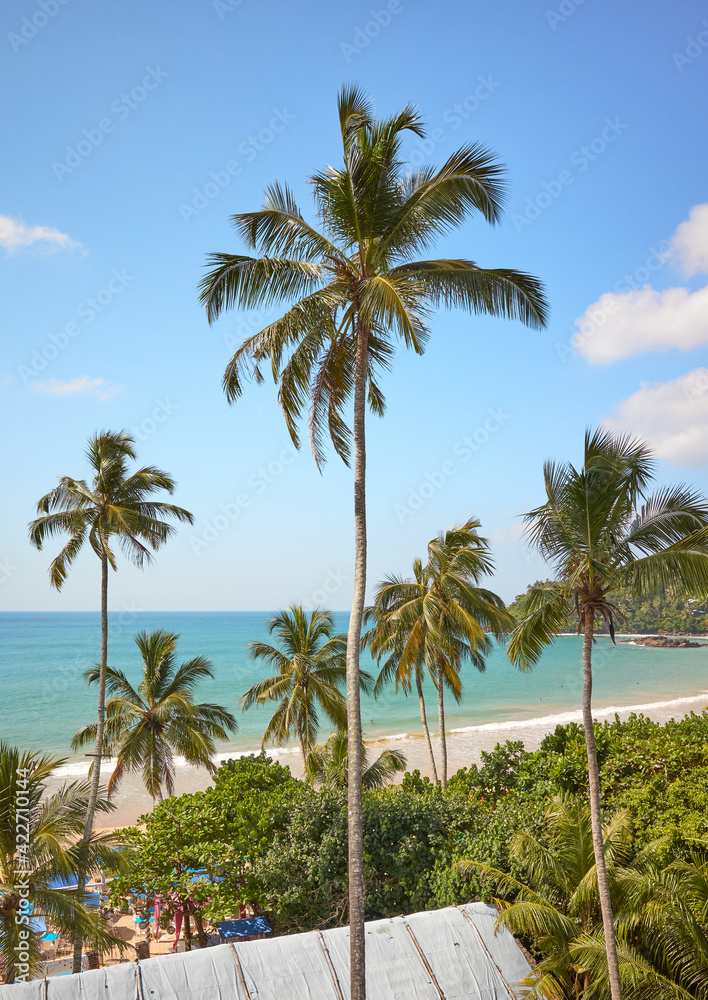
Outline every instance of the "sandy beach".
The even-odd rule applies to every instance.
[[[581,714],[579,710],[522,721],[495,722],[491,724],[456,728],[448,731],[449,773],[481,761],[481,752],[493,749],[500,742],[522,740],[527,751],[537,749],[545,735],[553,731],[558,724],[581,721]],[[657,722],[663,723],[673,718],[678,719],[693,712],[699,713],[708,707],[708,689],[698,694],[645,704],[599,708],[594,713],[596,720],[612,719],[616,713],[623,721],[633,712],[641,713]],[[142,787],[139,777],[131,775],[124,779],[114,801],[115,809],[111,814],[98,817],[97,828],[113,829],[135,823],[140,815],[152,809],[152,800]],[[427,750],[422,735],[411,733],[366,742],[372,759],[387,746],[398,748],[406,754],[409,770],[419,769],[423,775],[431,776]],[[181,765],[177,769],[176,794],[200,791],[210,786],[212,780],[205,769]],[[295,776],[302,777],[302,760],[296,748],[269,749],[268,754],[288,767]],[[433,736],[434,752],[438,753],[439,741]],[[230,755],[220,754],[222,759]],[[238,750],[231,755],[238,756]]]

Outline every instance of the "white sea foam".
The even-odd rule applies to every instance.
[[[531,728],[552,731],[556,726],[583,721],[580,709],[551,715],[526,719],[513,719],[476,725],[452,728],[449,732],[462,734],[519,731]],[[631,705],[600,707],[593,709],[593,715],[596,719],[612,717],[616,714],[625,715],[630,713],[645,714],[651,711],[670,712],[675,709],[682,709],[687,713],[692,705],[701,711],[708,703],[708,689],[700,694],[661,701]],[[67,778],[85,777],[91,764],[87,760],[75,759],[58,768],[56,775]],[[235,748],[217,753],[213,759],[217,765],[232,759],[236,760],[252,754],[259,755],[261,747],[242,748]],[[266,747],[266,753],[275,759],[300,754],[299,747]],[[401,733],[372,736],[372,742],[390,742],[412,739],[416,734]],[[116,767],[113,761],[105,761],[101,769],[102,776],[108,777]],[[174,761],[177,768],[191,767],[183,757],[176,756]]]
[[[461,733],[499,731],[510,730],[534,726],[549,729],[572,722],[582,721],[582,713],[579,709],[575,711],[528,719],[519,719],[451,729],[452,733]],[[610,717],[616,714],[630,713],[645,714],[649,711],[656,710],[670,710],[675,707],[701,703],[705,704],[708,697],[708,691],[699,695],[635,705],[613,706],[593,709],[593,718]]]

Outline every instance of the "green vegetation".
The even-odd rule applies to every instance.
[[[613,596],[616,630],[621,633],[653,633],[664,632],[685,635],[708,635],[708,602],[694,598],[664,594],[635,598],[620,588]],[[539,588],[552,582],[548,580],[534,582],[508,606],[508,610],[518,622],[525,616],[530,596]],[[559,632],[576,632],[578,623],[577,615],[569,614],[560,625]],[[608,633],[607,625],[603,620],[595,623],[595,633]]]
[[[105,701],[108,648],[108,571],[117,569],[114,547],[118,545],[135,566],[142,567],[151,561],[151,551],[157,551],[176,530],[165,518],[192,523],[192,515],[182,508],[155,499],[155,494],[165,492],[172,494],[177,484],[167,473],[151,465],[129,472],[128,462],[136,458],[133,438],[123,431],[111,432],[95,433],[89,440],[85,452],[93,477],[90,487],[86,481],[65,476],[59,480],[59,484],[37,502],[38,518],[29,524],[30,543],[41,551],[47,539],[68,534],[69,539],[50,565],[49,575],[52,586],[60,590],[71,566],[87,542],[101,563],[101,643],[98,673],[98,701],[92,776],[82,840],[86,847],[92,835],[94,813],[99,799],[101,762],[104,752]],[[80,935],[75,939],[74,972],[81,970],[82,942]],[[83,894],[88,861],[78,865],[78,893]]]
[[[421,679],[426,669],[437,688],[440,743],[440,780],[443,791],[447,783],[447,748],[445,730],[444,695],[447,686],[458,701],[462,692],[460,672],[466,660],[482,672],[487,668],[485,658],[493,647],[487,631],[500,638],[513,626],[513,620],[506,611],[501,597],[478,585],[482,578],[493,573],[493,564],[487,539],[479,535],[480,521],[471,518],[466,522],[440,534],[429,542],[427,564],[416,558],[413,565],[414,578],[407,580],[397,576],[388,577],[378,588],[373,606],[367,609],[366,619],[374,624],[363,640],[379,663],[384,662],[375,689],[377,694],[388,681],[395,680],[397,690],[408,692],[414,678],[419,700],[421,719],[435,780],[438,775],[428,728]]]
[[[331,165],[311,176],[318,225],[305,220],[289,187],[275,184],[268,188],[262,210],[233,215],[234,228],[256,256],[212,253],[200,294],[210,323],[231,307],[248,309],[282,303],[291,305],[284,315],[244,342],[227,366],[222,384],[231,403],[241,395],[245,378],[263,381],[262,366],[267,363],[279,388],[279,399],[292,440],[298,445],[298,425],[309,408],[309,437],[318,466],[323,465],[325,439],[347,463],[353,447],[355,545],[352,606],[347,643],[347,717],[349,745],[349,820],[351,952],[351,1000],[365,999],[362,776],[359,659],[367,570],[366,474],[366,411],[382,416],[386,405],[378,377],[392,365],[398,340],[422,355],[429,335],[431,310],[444,305],[471,312],[519,320],[535,329],[544,327],[549,309],[541,281],[528,274],[504,268],[484,269],[469,259],[424,259],[436,242],[477,214],[493,225],[501,219],[504,190],[504,169],[489,150],[479,143],[454,150],[440,169],[427,166],[409,169],[401,157],[402,143],[407,132],[425,137],[423,121],[413,105],[385,120],[376,119],[371,103],[360,88],[346,85],[339,93],[338,114],[342,146],[342,166]],[[352,404],[352,430],[347,423],[347,407]]]
[[[291,738],[297,738],[305,766],[308,754],[315,745],[319,729],[318,705],[334,726],[346,727],[347,717],[346,702],[339,688],[346,680],[346,636],[336,633],[332,613],[318,608],[308,615],[300,606],[291,606],[288,611],[280,611],[269,620],[267,629],[279,639],[279,647],[260,642],[249,643],[251,658],[263,660],[278,672],[251,687],[241,698],[242,709],[246,710],[254,705],[273,701],[279,703],[265,730],[262,745],[271,740],[278,746],[284,746]],[[374,681],[366,672],[360,670],[360,687],[368,692]]]
[[[116,756],[116,764],[108,786],[109,797],[113,794],[126,773],[141,773],[145,788],[153,798],[162,798],[162,785],[170,796],[174,791],[174,753],[183,755],[188,763],[214,770],[212,759],[216,749],[216,740],[225,740],[237,725],[233,715],[217,704],[194,704],[194,689],[199,682],[213,676],[209,660],[199,656],[179,666],[174,662],[179,634],[157,630],[150,633],[142,632],[134,637],[143,662],[143,676],[136,690],[122,671],[109,667],[106,671],[107,692],[112,696],[106,707],[105,751]],[[95,740],[97,727],[95,723],[86,726],[73,737],[72,749],[76,750]],[[86,672],[88,683],[99,680],[99,668],[94,668]]]
[[[340,730],[331,735],[325,744],[313,747],[306,759],[305,775],[308,781],[314,784],[336,790],[346,789],[348,784],[348,739],[346,731]],[[397,774],[405,772],[407,763],[405,755],[401,751],[391,748],[384,749],[373,763],[369,763],[369,755],[365,745],[362,749],[362,782],[364,790],[382,787],[393,779]]]
[[[91,789],[89,780],[67,783],[51,794],[46,786],[66,760],[20,750],[0,741],[0,963],[7,984],[36,973],[41,959],[40,934],[33,928],[31,920],[42,917],[61,933],[78,934],[96,948],[119,944],[105,929],[97,912],[85,906],[83,896],[77,892],[52,886],[57,879],[74,880],[81,847],[90,867],[100,864],[109,869],[118,861],[115,852],[118,842],[113,836],[92,834],[86,842],[81,842]],[[104,813],[112,808],[105,799],[98,798],[95,809]]]
[[[483,755],[482,765],[460,770],[450,778],[446,792],[416,771],[405,775],[402,784],[363,792],[367,919],[484,898],[504,900],[505,919],[539,960],[538,975],[548,977],[546,996],[579,997],[582,986],[592,987],[585,997],[609,995],[588,803],[589,780],[583,728],[572,723],[547,736],[538,751],[526,752],[521,743],[508,742]],[[262,754],[222,764],[209,791],[165,800],[127,832],[128,868],[113,884],[116,896],[131,891],[168,894],[200,904],[200,912],[215,919],[233,915],[243,903],[267,913],[277,934],[341,925],[348,923],[347,808],[345,792],[330,787],[314,788]],[[695,852],[708,842],[708,712],[662,726],[640,716],[595,726],[608,852],[608,870],[625,996],[645,1000],[658,996],[706,998],[705,958],[699,941],[708,939],[708,919],[700,904],[701,886],[706,884],[706,862]],[[542,926],[521,903],[543,904],[549,924]],[[196,883],[187,870],[202,870]],[[564,991],[552,994],[549,983]]]
[[[612,1000],[621,1000],[622,991],[609,881],[603,849],[600,778],[592,715],[592,651],[595,620],[604,619],[614,640],[616,609],[611,597],[619,587],[639,598],[660,591],[708,595],[708,499],[682,486],[661,488],[649,496],[655,466],[648,448],[636,438],[586,431],[583,464],[578,470],[570,463],[545,462],[544,471],[546,502],[526,515],[529,537],[540,555],[552,565],[556,574],[554,581],[531,590],[526,601],[526,614],[513,631],[507,650],[510,660],[522,669],[533,668],[545,647],[552,642],[571,609],[576,612],[583,635],[583,694],[582,709],[589,776],[588,788],[597,885],[600,902]]]

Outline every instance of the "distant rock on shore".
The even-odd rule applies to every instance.
[[[666,636],[646,636],[620,640],[620,642],[652,647],[669,648],[695,648],[707,646],[708,643],[700,643],[689,640],[685,638],[677,638]]]

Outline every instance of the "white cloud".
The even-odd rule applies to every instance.
[[[675,349],[687,351],[708,343],[708,287],[692,292],[682,286],[659,292],[646,285],[643,289],[620,294],[606,293],[576,322],[579,332],[573,340],[574,347],[591,362],[597,364],[609,364],[639,353]]]
[[[665,383],[642,383],[640,389],[619,404],[612,415],[603,421],[604,426],[614,432],[627,432],[645,438],[657,455],[675,465],[697,467],[708,463],[708,368],[702,367]]]
[[[708,202],[694,207],[691,211],[687,220],[678,226],[671,240],[670,254],[678,256],[685,275],[689,277],[698,273],[708,273]]]
[[[46,250],[73,249],[79,248],[80,244],[74,241],[67,235],[57,230],[44,226],[28,226],[20,219],[16,220],[8,216],[0,215],[0,245],[6,248],[10,252],[22,247],[27,247],[38,244]]]
[[[693,292],[684,287],[673,287],[660,292],[647,285],[642,288],[620,293],[609,292],[604,294],[574,323],[578,331],[572,345],[592,364],[609,364],[639,353],[676,349],[686,351],[708,344],[708,286]],[[708,202],[693,208],[687,220],[679,225],[673,235],[665,259],[677,259],[687,277],[703,272],[708,273]]]
[[[54,378],[44,382],[33,383],[32,388],[36,391],[46,394],[62,396],[81,394],[94,396],[103,401],[107,400],[120,391],[121,387],[112,385],[104,379],[100,377],[92,379],[85,375],[66,381],[61,381]]]

